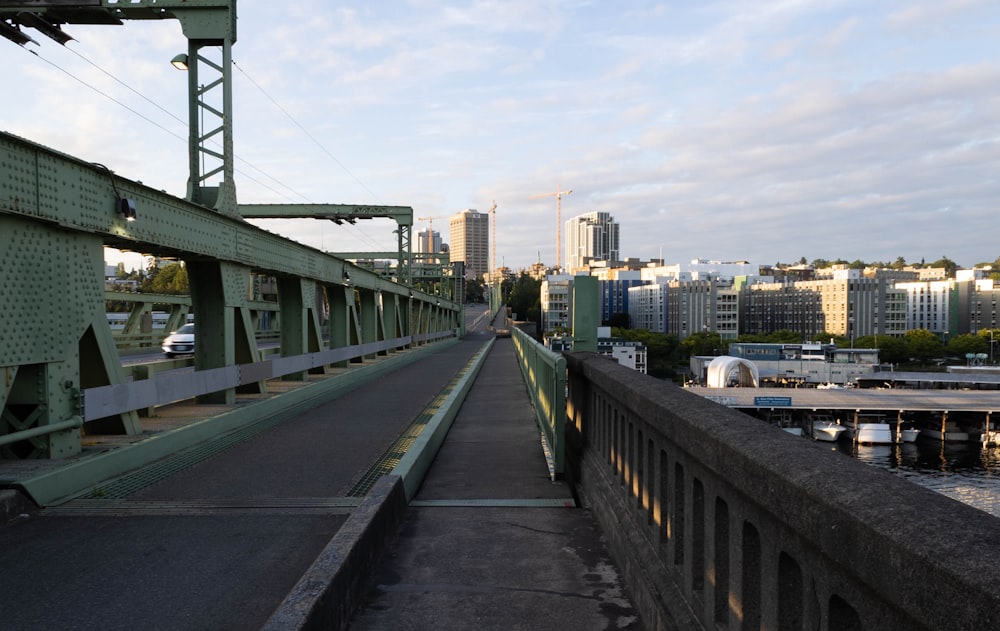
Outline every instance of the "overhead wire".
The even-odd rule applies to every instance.
[[[94,85],[75,75],[58,64],[33,50],[24,49],[28,52],[47,64],[58,70],[82,85],[113,102],[143,120],[186,144],[188,139],[147,116]],[[70,49],[69,50],[100,71],[141,98],[180,123],[187,125],[187,123],[155,102],[133,88],[78,52]],[[243,171],[236,170],[244,177],[280,196],[290,201],[290,197]],[[305,200],[306,198],[289,187],[252,164],[238,156],[234,157]]]
[[[185,143],[189,140],[108,93],[93,85],[33,50],[25,49],[42,61],[63,73],[75,81],[116,104],[155,127]],[[241,67],[233,60],[233,65],[276,107],[331,159],[375,199],[380,201],[377,195],[355,175],[322,144]],[[171,118],[186,126],[186,122],[77,51],[65,47],[84,61]],[[234,153],[234,157],[293,194],[308,202],[309,198],[241,157]],[[236,169],[242,176],[289,201],[293,200],[286,194],[244,172]],[[379,247],[378,243],[354,224],[346,224],[353,228],[358,236],[374,247]]]
[[[379,203],[383,203],[379,197],[359,178],[353,173],[330,151],[317,139],[289,112],[273,97],[245,70],[233,59],[233,66],[237,68],[244,77],[298,128],[325,154],[353,179]],[[378,243],[357,226],[349,223],[358,235],[372,246],[379,247]]]

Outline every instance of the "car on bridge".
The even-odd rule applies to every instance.
[[[177,330],[173,332],[164,339],[161,347],[163,351],[168,358],[172,358],[179,355],[189,355],[194,353],[194,323],[187,323]]]

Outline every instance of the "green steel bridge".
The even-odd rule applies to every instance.
[[[457,407],[474,376],[456,378],[440,401],[423,390],[424,380],[475,370],[493,342],[467,340],[461,275],[416,259],[410,251],[411,208],[403,206],[239,204],[233,177],[231,50],[236,41],[236,0],[29,0],[0,3],[0,35],[20,46],[42,35],[63,44],[73,23],[118,25],[124,20],[179,20],[189,51],[175,61],[189,70],[189,179],[185,198],[170,196],[101,166],[9,134],[0,134],[0,459],[3,485],[61,519],[35,521],[36,528],[5,528],[0,560],[44,580],[23,586],[13,573],[3,579],[36,599],[39,610],[59,607],[78,621],[135,620],[128,607],[150,606],[174,593],[173,576],[196,580],[205,597],[190,628],[232,613],[270,620],[267,628],[343,628],[375,563],[409,510],[441,510],[441,499],[412,504],[418,483],[396,474],[357,480],[357,494],[347,498],[310,497],[160,501],[153,486],[146,501],[123,506],[115,499],[151,484],[128,473],[168,476],[207,444],[240,439],[299,415],[315,430],[345,411],[308,412],[364,382],[372,387],[343,435],[295,434],[284,452],[253,451],[270,469],[232,450],[214,464],[212,479],[176,478],[178,498],[225,486],[247,471],[265,495],[279,479],[303,490],[346,475],[378,422],[393,418],[393,436],[415,417]],[[581,350],[596,342],[596,309],[574,308],[576,349],[562,357],[543,354],[514,332],[523,377],[547,448],[553,477],[564,477],[574,488],[567,498],[536,497],[533,510],[553,499],[573,506],[578,499],[592,511],[633,596],[643,626],[660,629],[980,629],[1000,627],[1000,549],[995,518],[685,392]],[[344,221],[384,218],[396,221],[398,251],[371,257],[396,259],[392,270],[382,272],[351,262],[366,256],[322,252],[256,228],[245,218],[275,216]],[[105,312],[108,299],[135,303],[129,331],[153,305],[169,310],[173,321],[192,313],[198,330],[192,359],[124,365]],[[185,262],[191,296],[171,299],[108,292],[103,275],[106,246]],[[495,573],[517,564],[559,557],[573,545],[604,546],[592,538],[515,551],[495,542],[497,523],[510,530],[509,513],[494,514],[472,540],[470,567]],[[152,557],[166,567],[145,568],[156,587],[137,603],[125,567],[102,568],[101,582],[88,582],[89,571],[109,557],[135,564]],[[303,565],[310,570],[270,619],[247,581],[294,583]],[[524,389],[517,379],[505,382],[502,398],[478,403],[490,422],[479,431],[497,430]],[[489,482],[490,462],[474,452],[469,470],[452,471],[458,483]],[[246,555],[260,553],[285,570],[281,576],[250,576]],[[550,538],[566,532],[569,512],[544,525],[520,529]],[[590,595],[573,603],[592,602],[608,588],[600,572],[588,571]],[[231,527],[248,534],[255,551],[232,555]],[[596,301],[596,279],[580,279],[574,300]],[[330,528],[354,538],[349,548],[323,547]],[[488,588],[490,594],[538,595],[545,587]],[[320,446],[334,446],[339,456],[296,462]],[[502,474],[525,450],[519,443],[494,467]],[[4,595],[0,599],[0,627],[19,610]],[[253,288],[263,279],[274,283],[276,300],[264,300]],[[401,449],[417,469],[429,467],[422,449]],[[125,511],[147,511],[155,523],[116,519]],[[447,603],[464,608],[458,583],[447,584]],[[468,498],[446,510],[480,510],[482,498]],[[523,497],[518,506],[495,500],[490,509],[510,511],[529,508]],[[402,410],[414,392],[426,398],[416,410]],[[277,350],[259,344],[263,332],[278,342]],[[400,366],[420,367],[404,382]],[[88,521],[74,521],[68,500]],[[203,565],[227,573],[199,575]],[[470,440],[482,449],[502,442]],[[250,529],[244,511],[259,517]],[[164,600],[180,620],[185,612]]]

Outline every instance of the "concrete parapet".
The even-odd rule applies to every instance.
[[[290,629],[327,631],[347,628],[353,612],[365,597],[367,586],[383,553],[392,541],[406,513],[407,506],[402,479],[398,476],[388,474],[375,483],[367,497],[354,511],[309,569],[289,593],[264,626],[263,631],[286,631]]]
[[[567,354],[569,373],[567,474],[576,484],[584,502],[596,513],[647,627],[688,629],[803,628],[826,630],[863,629],[1000,629],[1000,526],[994,517],[878,469],[826,449],[666,383],[631,371],[595,354]]]

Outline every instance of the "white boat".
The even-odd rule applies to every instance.
[[[845,427],[832,421],[814,421],[812,427],[812,435],[815,440],[827,442],[834,442],[838,440],[842,433],[846,431]]]
[[[856,442],[863,444],[894,444],[893,432],[891,426],[887,423],[859,423],[857,427],[855,436]]]
[[[921,430],[914,428],[905,428],[900,430],[900,442],[905,443],[912,443],[916,442],[918,436]]]
[[[968,432],[962,431],[960,427],[955,423],[951,421],[947,421],[944,428],[944,433],[942,433],[940,426],[934,428],[926,427],[922,430],[925,436],[948,442],[967,442],[971,439]]]

